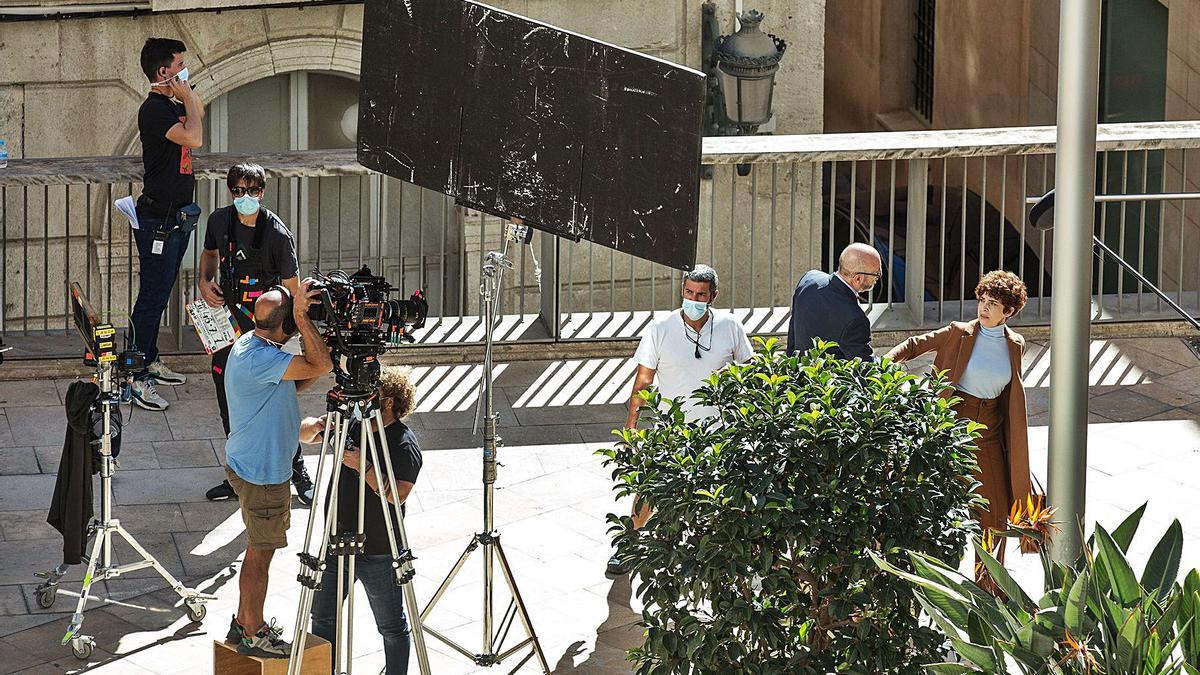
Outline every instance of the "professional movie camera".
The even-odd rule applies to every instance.
[[[359,271],[349,275],[341,270],[325,274],[314,272],[315,288],[323,291],[318,302],[309,306],[309,317],[322,328],[322,336],[332,353],[336,382],[348,391],[373,391],[379,380],[379,355],[413,341],[412,331],[424,327],[428,306],[423,290],[419,289],[406,300],[390,299],[390,295],[398,290],[381,277],[374,275],[368,266],[363,266]]]

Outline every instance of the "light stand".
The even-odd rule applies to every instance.
[[[364,552],[364,512],[367,487],[365,470],[358,473],[357,527],[354,533],[338,532],[338,490],[350,426],[356,420],[360,421],[360,466],[373,465],[384,504],[384,518],[396,584],[402,586],[411,626],[411,632],[421,675],[429,675],[430,671],[421,618],[412,584],[414,558],[408,545],[401,503],[386,500],[384,496],[398,494],[390,453],[374,388],[366,392],[348,392],[340,385],[329,392],[327,399],[328,416],[314,483],[317,487],[310,511],[298,579],[302,586],[287,674],[298,675],[302,665],[309,618],[315,592],[319,589],[328,554],[337,557],[337,583],[335,672],[351,675],[353,666],[353,643],[355,556]],[[320,509],[327,469],[332,475],[325,526],[315,554],[310,554],[316,530],[316,515]],[[395,529],[387,515],[389,504],[396,523]]]
[[[482,547],[484,579],[484,591],[482,607],[482,650],[474,653],[435,629],[426,627],[429,634],[470,659],[477,665],[487,667],[496,665],[528,646],[531,650],[509,672],[514,673],[533,657],[537,658],[543,673],[551,672],[500,542],[500,534],[494,529],[494,485],[497,473],[496,454],[503,441],[497,434],[498,414],[494,411],[493,388],[493,363],[494,327],[504,271],[513,265],[507,256],[510,243],[528,243],[533,233],[526,225],[506,226],[502,251],[488,253],[482,266],[480,291],[485,319],[485,342],[480,403],[483,407],[484,440],[483,449],[484,520],[482,532],[475,534],[423,611],[420,616],[422,623],[442,597],[473,552]],[[494,623],[493,602],[494,563],[497,558],[512,598],[497,627]],[[502,646],[515,618],[519,618],[527,635],[526,639],[505,650]]]
[[[89,525],[89,532],[94,538],[76,609],[61,641],[62,645],[70,644],[72,652],[79,660],[91,657],[95,643],[93,637],[80,633],[85,618],[83,613],[92,587],[95,583],[147,568],[153,568],[181,598],[188,617],[193,621],[202,621],[206,614],[205,601],[216,598],[186,587],[163,567],[121,524],[113,515],[112,479],[115,471],[115,460],[112,456],[112,417],[120,402],[119,379],[127,382],[130,376],[117,365],[126,356],[114,354],[112,348],[115,331],[109,324],[100,324],[77,283],[72,283],[72,295],[75,301],[76,325],[89,347],[89,352],[96,362],[95,380],[101,390],[95,404],[102,415],[102,433],[99,440],[101,488],[101,516]],[[64,563],[51,571],[38,575],[46,579],[34,589],[35,599],[40,607],[48,610],[55,602],[58,583],[69,566]],[[120,536],[142,559],[123,565],[113,565],[111,547],[114,536]]]

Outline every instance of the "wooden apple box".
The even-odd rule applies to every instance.
[[[213,640],[213,675],[286,675],[288,668],[288,659],[245,656],[239,653],[236,646]],[[332,659],[330,642],[309,633],[306,640],[300,675],[329,675]]]

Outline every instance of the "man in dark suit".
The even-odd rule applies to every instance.
[[[859,295],[871,289],[878,281],[881,274],[881,259],[879,253],[871,246],[861,243],[854,243],[844,249],[839,257],[838,268],[832,275],[816,269],[807,272],[799,282],[793,295],[787,343],[788,354],[811,349],[816,338],[839,344],[830,351],[839,358],[869,360],[873,358],[870,322],[858,303]]]

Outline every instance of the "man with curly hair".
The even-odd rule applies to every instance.
[[[381,375],[378,397],[391,466],[396,482],[397,494],[387,494],[388,486],[384,466],[385,484],[379,485],[373,464],[363,458],[358,444],[361,429],[357,422],[350,427],[347,442],[352,444],[344,454],[344,466],[339,479],[337,501],[338,533],[356,532],[359,495],[359,473],[364,471],[367,488],[364,504],[364,553],[355,557],[355,578],[362,583],[383,642],[387,675],[399,675],[408,671],[410,631],[404,609],[402,587],[396,583],[385,523],[389,519],[395,532],[398,528],[393,511],[383,503],[384,496],[389,502],[403,504],[412,491],[423,463],[422,455],[413,432],[403,421],[416,406],[416,391],[407,368],[385,367]],[[353,580],[343,579],[343,597],[338,597],[338,571],[336,558],[332,555],[327,558],[320,589],[315,595],[312,608],[312,632],[332,643],[337,640],[336,608],[353,586]],[[312,427],[324,430],[323,418],[319,418]],[[318,431],[311,440],[316,441],[322,431]]]

